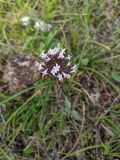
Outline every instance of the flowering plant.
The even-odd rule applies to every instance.
[[[40,57],[42,61],[41,63],[37,62],[36,63],[37,70],[39,70],[42,74],[44,76],[48,76],[57,78],[59,81],[63,81],[65,79],[69,79],[71,76],[73,72],[74,74],[77,70],[77,65],[72,66],[71,63],[71,56],[64,51],[67,49],[63,49],[59,47],[56,47],[52,49],[49,49],[47,53],[45,53],[43,52],[40,56]]]

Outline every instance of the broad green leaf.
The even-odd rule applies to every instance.
[[[70,114],[71,118],[75,118],[73,119],[78,120],[80,119],[80,115],[79,112],[75,111],[77,110],[72,110]]]
[[[67,99],[69,98],[65,97],[65,102],[64,103],[66,112],[70,113],[69,112],[71,111],[71,106],[72,108],[71,102]]]
[[[87,58],[83,58],[81,61],[81,65],[86,66],[88,65],[89,61],[89,59]]]

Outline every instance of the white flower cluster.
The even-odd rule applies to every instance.
[[[43,32],[50,32],[52,28],[52,25],[50,24],[48,24],[43,21],[39,20],[40,21],[36,21],[34,25],[34,28],[38,30],[41,30]],[[31,17],[26,16],[24,18],[23,16],[20,20],[21,25],[25,27],[29,24],[30,18]]]
[[[41,21],[37,21],[34,26],[35,29],[39,29],[44,32],[50,32],[52,28],[52,25],[50,24],[46,24],[45,22]]]
[[[65,50],[67,49],[58,48],[60,47],[56,47],[52,49],[49,49],[47,53],[45,53],[43,52],[40,56],[40,57],[42,61],[42,63],[36,62],[37,71],[38,69],[42,74],[44,76],[51,76],[56,78],[60,81],[63,81],[65,79],[69,79],[71,76],[71,74],[76,72],[77,70],[77,65],[71,66],[71,56],[65,53]]]
[[[29,19],[31,19],[27,16],[23,17],[20,19],[20,21],[22,25],[23,26],[27,26],[29,23]]]

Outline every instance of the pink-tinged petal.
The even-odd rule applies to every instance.
[[[66,58],[66,60],[70,60],[69,61],[71,60],[71,56],[69,54]]]
[[[47,71],[49,70],[47,69],[42,72],[44,77],[46,75],[49,73]]]
[[[47,53],[46,55],[43,51],[41,55],[40,54],[41,59],[46,59],[47,57]]]
[[[62,74],[58,74],[57,77],[59,81],[63,81],[63,77]]]
[[[62,73],[65,79],[66,78],[68,79],[72,76],[69,74],[67,74],[63,72]]]
[[[70,69],[72,69],[71,73],[75,73],[77,70],[77,65],[75,65]]]

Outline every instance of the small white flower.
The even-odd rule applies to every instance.
[[[44,63],[40,63],[42,64],[39,64],[38,69],[39,70],[45,69],[43,67]]]
[[[42,72],[44,77],[46,75],[49,73],[47,71],[49,70],[47,69]]]
[[[43,69],[42,65],[40,64],[38,68],[39,71]]]
[[[30,19],[28,16],[24,16],[26,17],[23,17],[20,19],[21,23],[23,26],[27,26],[29,22],[29,18]]]
[[[42,60],[43,59],[46,59],[47,57],[47,53],[46,55],[43,51],[40,56]]]
[[[35,65],[37,67],[37,71],[38,69],[39,71],[45,68],[42,67],[45,65],[42,61],[42,63],[36,62]]]
[[[64,77],[65,78],[70,79],[71,75],[69,74],[67,74],[63,72],[62,73]]]
[[[72,69],[71,73],[75,73],[77,70],[77,65],[75,65],[70,69]]]
[[[44,30],[43,26],[44,28],[43,23],[42,21],[37,21],[34,26],[35,29],[41,29],[43,32]]]
[[[71,65],[71,62],[70,62],[66,65],[69,66]]]
[[[51,73],[54,77],[56,73],[54,69],[52,69],[51,72]]]
[[[55,47],[54,50],[55,54],[56,53],[60,52],[60,47]]]
[[[61,53],[65,53],[66,48],[65,48],[61,50]]]
[[[48,56],[46,59],[46,62],[50,61],[50,58]]]
[[[49,49],[48,54],[51,55],[56,55],[60,50],[60,48],[56,47],[53,49]]]
[[[59,81],[63,81],[63,76],[60,74],[58,74],[57,77],[59,80]]]
[[[54,76],[58,71],[59,73],[60,68],[61,67],[57,64],[52,68],[51,72]]]
[[[51,55],[55,55],[57,53],[54,51],[55,50],[50,48],[48,51],[48,54]]]
[[[50,24],[46,24],[45,22],[41,21],[37,21],[34,26],[35,29],[39,29],[44,32],[50,32],[50,31],[52,27]]]
[[[54,67],[54,69],[58,72],[60,68],[60,67],[57,63]]]
[[[69,55],[65,58],[70,61],[71,60],[71,56]]]
[[[58,58],[64,59],[65,48],[64,50],[63,48],[59,54],[59,57]]]
[[[64,59],[64,53],[60,53],[58,58]]]
[[[36,61],[35,64],[36,67],[39,67],[40,63]]]

